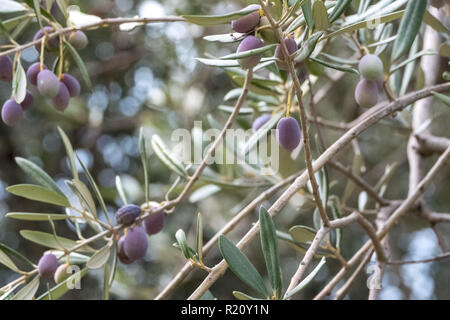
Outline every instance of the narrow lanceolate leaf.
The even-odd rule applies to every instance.
[[[293,289],[285,296],[285,299],[289,299],[294,295],[299,292],[306,286],[311,282],[321,269],[326,262],[326,260],[323,256],[321,260],[319,263],[310,274]]]
[[[41,7],[40,0],[33,0],[33,5],[34,11],[40,27],[42,28],[43,27],[42,22],[41,11]]]
[[[317,32],[315,33],[309,37],[309,39],[302,43],[301,47],[300,48],[297,52],[295,57],[295,61],[298,62],[302,62],[308,58],[313,52],[319,39],[325,33],[321,32]]]
[[[86,267],[90,269],[97,269],[103,267],[103,266],[108,260],[110,256],[111,246],[108,244],[102,248],[92,255],[88,262],[86,263]]]
[[[213,42],[230,43],[236,42],[242,40],[246,35],[247,34],[239,33],[226,33],[228,34],[223,34],[211,35],[203,37],[204,40]]]
[[[327,9],[324,4],[323,1],[319,0],[315,0],[312,9],[312,15],[316,29],[324,31],[329,27],[329,23]]]
[[[409,50],[420,28],[425,13],[427,2],[426,0],[415,0],[413,1],[408,1],[406,9],[400,24],[398,34],[393,46],[392,57],[392,61],[397,59]]]
[[[193,23],[199,25],[211,25],[226,24],[231,22],[231,21],[255,11],[254,9],[252,10],[246,10],[228,13],[223,15],[183,15],[182,17],[186,19],[188,22]]]
[[[12,86],[12,95],[17,103],[22,103],[25,98],[26,94],[27,82],[26,74],[22,65],[20,61],[20,56],[17,60],[16,69],[13,77]]]
[[[48,189],[50,189],[63,195],[63,193],[52,178],[43,170],[38,166],[32,162],[24,158],[16,157],[15,160],[19,166],[33,181],[42,186]]]
[[[65,39],[64,42],[72,56],[79,69],[80,72],[83,80],[89,90],[92,90],[92,85],[87,68],[85,64],[75,48],[67,41]]]
[[[0,264],[2,264],[12,270],[16,272],[20,271],[19,270],[15,264],[8,256],[8,255],[1,250],[0,251]]]
[[[121,199],[124,205],[126,205],[127,204],[127,200],[123,186],[120,176],[116,176],[115,182],[116,188]]]
[[[272,116],[272,118],[263,125],[258,131],[253,134],[245,145],[244,148],[244,155],[246,155],[255,147],[256,147],[259,141],[264,138],[267,137],[268,132],[273,128],[274,128],[283,115],[283,112],[280,112]]]
[[[39,300],[56,300],[63,296],[69,289],[72,289],[76,287],[76,282],[81,280],[82,277],[87,273],[89,269],[85,268],[84,268],[80,271],[75,273],[69,277],[69,278],[62,282],[57,285],[37,298]]]
[[[229,266],[231,271],[242,281],[252,288],[265,297],[269,297],[268,291],[260,274],[246,256],[229,240],[225,236],[221,235],[219,238],[219,248],[222,255],[225,260]]]
[[[434,96],[445,104],[450,107],[450,97],[440,93],[434,92],[432,92]]]
[[[6,188],[7,191],[15,195],[29,199],[42,202],[61,206],[66,207],[70,207],[70,204],[67,198],[59,193],[37,185],[25,184],[20,184],[18,185],[14,185]]]
[[[72,181],[73,185],[76,189],[78,191],[77,194],[79,197],[81,201],[92,216],[96,217],[97,214],[96,207],[95,203],[91,194],[89,190],[85,184],[81,181],[77,179],[73,179]]]
[[[252,300],[264,300],[262,299],[256,298],[248,295],[242,292],[237,291],[233,291],[232,293],[235,298],[239,300],[247,300],[245,301]]]
[[[273,291],[275,296],[279,299],[282,297],[282,286],[283,286],[281,270],[279,259],[278,248],[278,239],[277,239],[275,226],[271,216],[267,210],[261,206],[259,213],[259,217],[261,232],[261,245],[263,253],[265,260],[266,266],[272,286]]]
[[[450,30],[438,19],[434,16],[427,10],[426,10],[422,21],[434,29],[438,32],[443,33],[447,33],[445,34],[450,35]]]
[[[27,10],[21,3],[11,0],[2,0],[1,3],[0,9],[0,13],[9,13],[25,11]]]
[[[49,248],[60,249],[65,249],[70,250],[79,244],[76,241],[62,237],[58,236],[55,237],[53,234],[38,231],[28,230],[21,230],[20,232],[21,236],[28,240],[41,245]],[[95,250],[90,247],[86,245],[76,251],[85,252],[95,252]],[[63,248],[60,247],[63,246]]]
[[[255,55],[264,53],[264,52],[274,48],[276,47],[276,44],[270,44],[257,49],[248,50],[239,53],[235,53],[221,57],[218,59],[227,60],[240,59]]]
[[[147,159],[147,155],[146,142],[143,130],[143,128],[140,129],[139,142],[139,148],[141,160],[144,172],[144,188],[146,204],[149,200],[148,198],[149,196],[149,183]]]
[[[68,159],[69,159],[73,177],[74,178],[78,179],[78,172],[74,157],[74,151],[69,139],[63,130],[58,126],[58,131],[63,141]]]
[[[0,251],[2,251],[5,253],[15,257],[21,260],[34,267],[35,265],[26,257],[19,252],[2,243],[0,243]]]
[[[340,64],[336,64],[329,62],[323,60],[318,58],[314,58],[310,57],[309,59],[315,62],[325,66],[339,71],[351,73],[359,75],[359,72],[355,68],[342,66]]]
[[[39,287],[40,278],[39,276],[35,276],[29,283],[20,290],[13,296],[12,300],[32,300],[37,291]]]
[[[154,151],[160,160],[170,169],[175,172],[179,175],[184,177],[187,176],[186,170],[176,157],[172,155],[165,144],[160,137],[156,134],[154,134],[151,140],[151,144]]]
[[[202,216],[200,212],[198,213],[197,222],[196,241],[196,248],[198,256],[199,261],[202,261],[203,255],[202,257],[203,251],[203,225]]]
[[[52,214],[50,213],[39,213],[17,212],[11,212],[6,214],[6,218],[7,217],[19,220],[32,221],[41,221],[58,220],[63,220],[71,218],[67,215],[55,213]]]
[[[311,0],[307,0],[301,5],[302,10],[306,23],[311,30],[313,30],[314,24],[314,22],[312,12],[312,5]]]
[[[329,22],[332,23],[337,20],[349,5],[350,5],[351,1],[352,0],[338,0],[334,8],[329,17]]]

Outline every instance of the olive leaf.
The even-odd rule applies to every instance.
[[[37,291],[39,287],[40,279],[39,275],[33,278],[29,283],[16,293],[12,298],[12,300],[32,300]]]
[[[71,287],[76,280],[81,280],[82,277],[86,275],[89,269],[88,268],[84,268],[80,271],[75,273],[65,280],[49,290],[37,298],[37,300],[54,300],[58,299],[64,295]]]
[[[103,267],[103,266],[108,260],[110,256],[111,250],[111,246],[112,245],[108,244],[96,252],[95,252],[87,262],[86,267],[90,269],[97,269]]]
[[[20,54],[17,60],[16,65],[16,69],[13,77],[12,84],[12,97],[13,95],[15,101],[19,104],[23,102],[26,96],[27,80],[25,71],[20,61]]]
[[[19,212],[11,212],[4,215],[7,217],[19,220],[32,221],[41,221],[58,220],[62,220],[69,219],[72,217],[59,213],[39,213]]]
[[[33,180],[40,185],[46,188],[54,191],[59,193],[63,195],[63,193],[52,178],[43,170],[38,166],[32,162],[26,159],[20,157],[16,157],[15,160],[19,167]]]
[[[49,248],[60,249],[72,250],[76,246],[79,244],[76,241],[62,237],[52,234],[39,231],[27,230],[21,230],[20,233],[22,237],[28,240]],[[85,245],[80,248],[76,251],[85,252],[94,252],[96,251],[87,245]],[[63,246],[63,248],[60,247]]]
[[[73,178],[78,179],[78,170],[75,161],[73,148],[71,144],[69,139],[63,130],[58,126],[57,128],[60,135],[63,141],[63,143],[65,147],[68,159],[69,159],[72,171]]]
[[[144,172],[144,184],[145,200],[147,204],[149,200],[149,198],[148,200],[149,194],[149,181],[148,172],[147,155],[146,142],[144,134],[143,128],[140,129],[139,138],[139,150],[142,164]]]
[[[311,273],[306,276],[304,280],[303,280],[294,288],[290,291],[289,291],[285,297],[285,299],[289,299],[294,295],[299,292],[311,282],[319,272],[323,266],[326,262],[326,261],[325,257],[322,257],[319,263],[314,269]]]
[[[188,22],[193,23],[199,25],[205,25],[203,26],[211,25],[226,24],[243,16],[256,11],[254,8],[249,10],[243,10],[229,13],[222,15],[183,15],[182,17],[186,19]]]
[[[70,202],[65,196],[60,193],[37,185],[25,184],[18,184],[20,185],[15,185],[7,187],[6,190],[12,194],[28,199],[47,203],[61,206],[66,207],[70,207]]]

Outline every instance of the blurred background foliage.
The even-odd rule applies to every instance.
[[[87,31],[89,46],[80,52],[88,68],[93,84],[92,93],[84,88],[81,96],[70,101],[70,105],[64,113],[58,112],[45,100],[35,96],[34,108],[25,114],[25,119],[15,128],[0,125],[0,241],[23,253],[36,263],[45,249],[21,238],[18,232],[21,228],[51,232],[50,226],[44,222],[32,223],[5,218],[4,214],[11,211],[30,212],[54,212],[55,208],[9,195],[4,188],[9,185],[26,182],[27,178],[14,162],[16,156],[27,158],[41,166],[67,191],[63,180],[71,175],[62,142],[56,129],[57,124],[65,130],[78,154],[96,179],[112,213],[122,204],[114,186],[116,175],[120,175],[129,200],[139,204],[144,201],[142,168],[138,148],[139,127],[144,127],[148,142],[152,133],[158,133],[170,145],[170,133],[177,128],[192,129],[194,120],[203,120],[203,129],[208,128],[207,114],[211,113],[222,124],[228,115],[217,109],[226,93],[235,86],[222,69],[203,66],[194,59],[208,52],[217,57],[233,52],[238,44],[222,44],[201,40],[204,35],[230,32],[228,25],[205,28],[183,23],[150,24],[128,32],[120,32],[117,26]],[[263,189],[225,189],[196,203],[185,202],[169,215],[163,232],[149,238],[149,250],[145,259],[128,266],[120,265],[117,279],[111,290],[111,299],[151,299],[167,284],[185,262],[180,252],[173,247],[175,230],[181,228],[187,232],[189,242],[194,243],[196,213],[203,213],[205,238],[209,238]],[[369,129],[358,140],[364,162],[364,178],[374,185],[382,175],[387,165],[399,164],[385,196],[390,199],[401,199],[407,195],[408,165],[405,153],[409,130],[395,128],[388,123],[381,123]],[[242,8],[246,1],[192,0],[100,0],[96,1],[69,1],[80,6],[82,11],[104,17],[129,16],[158,16],[184,14],[217,14]],[[438,263],[397,266],[388,266],[381,294],[381,299],[450,299],[450,259]],[[417,259],[429,257],[440,252],[435,235],[424,221],[410,214],[390,233],[394,259]],[[354,103],[353,92],[359,76],[346,74],[317,106],[320,117],[336,121],[350,121],[363,111]],[[153,153],[150,146],[150,199],[161,202],[175,177]],[[302,196],[294,198],[275,220],[278,230],[286,231],[294,224],[312,225],[312,207],[301,207]],[[449,187],[450,171],[446,168],[425,193],[431,209],[448,213],[450,206]],[[103,275],[101,269],[92,271],[82,280],[82,290],[71,290],[64,299],[101,299]],[[343,232],[342,255],[348,259],[368,238],[358,226],[354,225]],[[229,270],[210,290],[219,299],[232,298],[232,290],[248,290]],[[341,266],[337,260],[330,259],[316,278],[301,294],[300,298],[311,298]],[[297,268],[301,255],[280,241],[280,251],[284,277],[286,283]],[[449,110],[436,101],[434,110],[433,133],[448,137]],[[203,270],[195,270],[179,287],[173,298],[185,299],[207,275]],[[281,151],[282,176],[304,168],[302,153],[295,161]],[[362,273],[346,298],[367,299],[366,279],[369,275]],[[259,243],[255,241],[245,253],[264,275],[264,262]],[[347,179],[329,168],[332,194],[342,196]],[[229,236],[236,242],[258,217],[256,212],[241,222]],[[23,51],[24,68],[39,58],[34,47]],[[32,38],[39,26],[35,22],[17,39],[21,44]],[[74,238],[75,233],[67,223],[57,221],[58,234]],[[17,276],[0,265],[0,285],[4,285]],[[337,157],[345,164],[350,166],[354,151],[350,146]],[[325,143],[329,145],[343,133],[324,128]],[[10,94],[9,84],[0,83],[0,100],[6,100]],[[215,248],[205,261],[211,266],[222,258]],[[337,39],[331,46],[341,56],[346,58],[347,51]],[[438,225],[439,230],[450,248],[448,225]],[[348,202],[349,206],[356,207],[359,190],[355,191]],[[314,87],[315,92],[327,83],[328,79],[322,77]],[[252,117],[240,117],[240,123],[251,123]],[[426,160],[429,167],[436,160],[434,156]],[[74,65],[69,71],[80,78]],[[221,174],[238,175],[219,168]],[[269,207],[273,199],[263,204]],[[54,57],[48,54],[49,63]]]

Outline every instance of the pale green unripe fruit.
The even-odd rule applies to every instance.
[[[383,64],[381,60],[378,56],[371,54],[367,54],[369,55],[366,55],[360,60],[359,65],[359,70],[362,77],[368,80],[377,81],[383,72]]]
[[[68,269],[72,267],[71,266],[67,264],[62,264],[64,265],[60,265],[56,270],[54,276],[54,280],[56,284],[58,284],[64,281],[69,278],[72,274],[71,269]]]

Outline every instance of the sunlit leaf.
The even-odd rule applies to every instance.
[[[10,186],[5,189],[12,194],[32,200],[53,204],[65,207],[70,207],[70,204],[67,198],[63,195],[59,193],[37,185],[25,184],[16,185]]]

